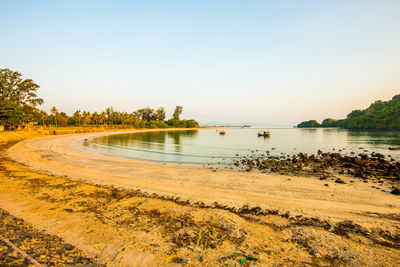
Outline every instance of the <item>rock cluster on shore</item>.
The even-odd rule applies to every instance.
[[[245,171],[256,171],[278,173],[288,175],[303,175],[319,177],[322,180],[334,177],[337,183],[344,183],[344,181],[334,175],[347,175],[352,177],[361,178],[365,183],[369,180],[379,183],[387,182],[392,185],[391,193],[395,194],[399,194],[400,173],[400,163],[392,158],[388,159],[382,154],[373,152],[369,155],[363,153],[349,156],[338,153],[323,153],[320,149],[316,155],[308,155],[304,153],[300,153],[293,155],[270,156],[268,152],[266,156],[259,156],[255,154],[235,160],[233,164],[240,170]]]

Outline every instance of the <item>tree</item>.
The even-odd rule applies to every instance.
[[[82,117],[81,112],[82,111],[78,110],[73,114],[72,118],[76,126],[77,124],[78,126],[81,125]]]
[[[16,125],[22,122],[23,121],[24,113],[22,109],[22,108],[12,101],[1,96],[0,101],[0,123],[4,125],[5,125],[6,129],[12,126],[12,125]]]
[[[0,96],[13,102],[20,106],[26,105],[35,106],[39,105],[43,103],[43,99],[37,97],[36,92],[40,85],[35,84],[32,79],[21,79],[22,75],[20,73],[12,71],[8,69],[0,69]]]
[[[337,121],[333,119],[329,118],[324,120],[320,126],[317,121],[313,120],[308,121],[300,123],[297,127],[341,127],[349,129],[379,129],[400,130],[400,95],[396,95],[391,100],[387,101],[383,101],[379,100],[372,103],[369,107],[364,110],[354,110],[347,115],[346,119],[342,119]]]
[[[107,107],[105,111],[106,118],[106,122],[109,124],[112,124],[112,115],[114,112],[113,107]]]
[[[172,117],[174,120],[178,120],[179,122],[180,118],[181,113],[182,115],[183,108],[182,106],[176,106],[175,110]]]
[[[396,95],[389,101],[384,101],[378,100],[371,104],[367,109],[363,110],[355,110],[348,114],[346,119],[342,123],[343,128],[356,129],[400,129],[400,95]]]
[[[39,115],[42,125],[46,126],[44,125],[46,125],[46,121],[48,118],[48,116],[46,112],[42,110],[39,111]]]
[[[185,122],[186,126],[184,127],[189,128],[197,128],[199,126],[197,122],[198,121],[196,121],[192,119],[190,120],[186,120]]]
[[[91,116],[89,111],[83,111],[82,116],[82,125],[85,126],[89,124],[90,124],[90,122]]]
[[[58,112],[57,108],[53,106],[54,107],[52,107],[50,112],[53,114],[55,123],[55,127],[57,127],[57,118]]]
[[[130,115],[126,112],[121,112],[119,115],[119,119],[121,124],[124,125],[128,124],[129,116]]]
[[[94,124],[95,125],[97,126],[99,124],[100,120],[100,114],[99,114],[96,112],[94,112],[91,117],[91,120]]]
[[[43,99],[37,97],[36,90],[40,87],[30,79],[22,79],[22,75],[20,73],[12,71],[8,69],[0,69],[0,95],[2,119],[2,123],[8,127],[18,124],[34,121],[40,119],[40,114],[36,107],[36,105],[43,103]]]
[[[337,120],[330,118],[326,118],[328,119],[324,119],[321,124],[320,126],[323,127],[337,127]]]
[[[68,115],[66,113],[62,112],[60,112],[57,116],[57,122],[58,126],[65,127],[68,125],[69,119]]]
[[[166,117],[166,113],[164,108],[162,107],[160,107],[156,110],[155,115],[155,119],[157,120],[164,121]]]
[[[22,121],[23,123],[36,122],[38,121],[38,116],[39,112],[38,109],[30,105],[25,105],[21,106],[23,113],[23,119]]]
[[[106,118],[106,113],[105,112],[101,112],[99,115],[99,123],[103,125],[105,124]]]
[[[135,115],[141,119],[144,120],[148,121],[155,120],[156,118],[154,111],[155,110],[149,107],[144,108],[140,109],[135,112]]]

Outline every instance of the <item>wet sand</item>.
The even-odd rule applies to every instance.
[[[62,238],[98,262],[112,266],[216,266],[221,265],[240,266],[240,259],[246,259],[245,265],[274,266],[346,265],[355,266],[394,266],[400,264],[400,216],[399,197],[372,189],[371,185],[354,178],[342,177],[346,182],[353,179],[354,183],[338,184],[333,181],[307,177],[292,177],[282,175],[213,170],[186,166],[175,166],[111,157],[84,150],[76,143],[80,140],[105,133],[97,133],[36,138],[5,146],[0,171],[0,207],[17,217],[22,218],[38,229]],[[246,258],[240,254],[249,255],[257,259]]]

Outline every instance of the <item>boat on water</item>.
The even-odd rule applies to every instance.
[[[265,137],[269,137],[270,135],[270,131],[259,131],[258,134],[259,138],[261,136]]]

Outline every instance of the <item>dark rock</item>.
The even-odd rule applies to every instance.
[[[343,179],[338,178],[335,180],[335,183],[345,184],[347,183],[342,180]]]
[[[308,156],[306,153],[300,153],[286,157],[282,156],[261,156],[257,158],[242,157],[231,164],[244,171],[260,171],[264,173],[268,173],[272,172],[281,174],[313,176],[324,180],[328,178],[333,177],[337,174],[346,174],[351,176],[360,178],[364,181],[378,179],[378,181],[383,180],[389,183],[394,183],[400,180],[400,163],[392,158],[385,159],[383,154],[372,152],[370,156],[366,154],[360,154],[356,156],[343,155],[339,153],[323,153],[320,149],[317,154]],[[341,183],[339,179],[338,183]]]
[[[396,188],[389,193],[396,195],[400,195],[400,190],[397,188]]]

